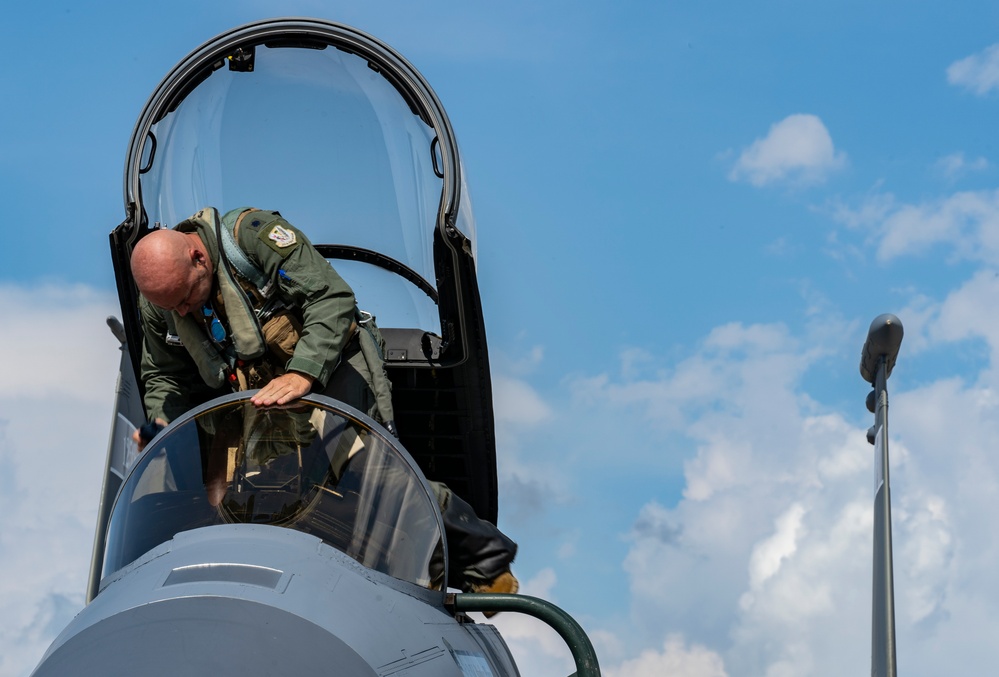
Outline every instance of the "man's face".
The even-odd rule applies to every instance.
[[[193,257],[189,266],[184,266],[177,277],[175,282],[166,289],[156,294],[146,294],[148,300],[155,305],[169,311],[174,311],[183,316],[193,309],[199,309],[207,303],[212,290],[212,275],[207,263],[201,258]]]

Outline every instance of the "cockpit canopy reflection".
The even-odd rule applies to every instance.
[[[421,586],[438,587],[443,583],[443,543],[437,506],[424,481],[395,443],[330,400],[314,397],[282,407],[256,409],[245,396],[233,396],[209,405],[173,426],[149,445],[126,480],[112,513],[104,561],[105,577],[182,531],[211,525],[241,523],[279,526],[311,534],[368,567]]]
[[[350,247],[350,253],[337,255],[335,266],[385,326],[420,328],[440,335],[433,242],[443,187],[436,131],[418,116],[398,88],[365,58],[315,42],[298,49],[281,43],[246,45],[236,51],[250,61],[229,58],[212,64],[199,76],[205,78],[150,127],[137,168],[141,202],[149,223],[171,227],[209,204],[223,212],[246,205],[277,210],[308,233],[313,242]],[[380,264],[359,256],[365,251],[378,252]],[[474,228],[469,218],[462,226],[474,244]],[[391,259],[393,276],[380,266]]]

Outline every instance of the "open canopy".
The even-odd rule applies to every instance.
[[[461,177],[453,149],[442,153],[442,144],[453,145],[445,117],[422,101],[409,83],[354,45],[344,44],[341,36],[289,32],[295,25],[241,32],[200,51],[174,87],[161,87],[162,95],[140,123],[133,138],[126,178],[126,194],[148,224],[171,227],[207,205],[224,212],[244,205],[276,210],[307,233],[313,242],[326,244],[339,272],[354,286],[361,305],[379,315],[385,327],[416,327],[441,334],[434,255],[434,232],[462,191],[445,189],[445,176]],[[474,233],[470,217],[458,226],[474,248]]]
[[[402,442],[430,478],[445,482],[471,503],[482,517],[495,521],[497,513],[492,397],[483,318],[476,281],[474,225],[455,137],[439,100],[419,73],[390,47],[353,28],[314,19],[273,19],[250,24],[217,36],[192,52],[165,77],[146,104],[131,137],[124,178],[126,220],[110,234],[126,338],[133,347],[141,343],[136,290],[127,261],[136,242],[156,227],[171,227],[208,205],[223,212],[243,206],[277,211],[305,233],[353,289],[360,308],[375,315],[387,342],[386,359]],[[137,376],[139,349],[130,351]]]

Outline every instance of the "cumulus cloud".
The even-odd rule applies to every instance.
[[[999,44],[989,46],[980,52],[950,64],[947,70],[947,77],[950,84],[963,87],[979,95],[984,95],[999,88]]]
[[[494,370],[492,380],[495,428],[497,443],[497,471],[504,508],[503,515],[504,524],[520,524],[530,522],[551,503],[564,500],[566,494],[558,459],[536,453],[538,431],[544,426],[550,426],[554,415],[552,407],[536,389],[523,378],[511,375],[506,371],[526,375],[541,363],[543,351],[536,346],[525,359],[515,360],[500,355],[498,361],[502,366]]]
[[[821,352],[821,348],[806,349],[781,325],[746,324],[735,322],[716,327],[705,337],[698,353],[661,373],[645,370],[638,379],[613,380],[607,374],[575,377],[569,384],[575,404],[580,407],[606,405],[615,410],[626,410],[641,416],[644,423],[661,431],[685,430],[692,411],[699,410],[721,398],[728,407],[778,407],[786,403],[781,399],[787,392],[783,385]],[[743,386],[752,381],[763,387],[768,383],[773,385],[764,393],[747,393]]]
[[[619,373],[569,379],[571,419],[582,429],[574,451],[587,446],[606,476],[609,470],[607,449],[613,450],[613,463],[630,469],[627,481],[631,491],[655,491],[656,463],[673,463],[685,479],[681,504],[675,508],[669,492],[645,505],[634,523],[624,561],[633,592],[633,614],[642,630],[627,637],[633,649],[638,636],[658,647],[670,633],[682,632],[693,642],[707,646],[729,631],[733,606],[746,590],[750,554],[757,542],[772,536],[774,521],[786,505],[766,511],[785,482],[793,486],[798,461],[787,461],[787,449],[808,449],[815,439],[832,439],[836,457],[828,472],[846,474],[864,469],[863,431],[819,416],[804,426],[796,422],[795,412],[811,411],[813,404],[799,393],[795,385],[811,364],[824,355],[837,332],[810,331],[807,340],[794,337],[784,325],[728,323],[711,330],[694,354],[667,369],[655,371],[653,357],[625,349]],[[647,448],[627,443],[632,430],[644,431]],[[601,424],[613,426],[608,434],[602,431]],[[852,446],[842,438],[853,433]],[[826,339],[812,342],[812,333]]]
[[[588,619],[586,626],[597,641],[605,674],[619,676],[663,674],[664,666],[691,674],[828,675],[863,672],[870,662],[874,457],[865,433],[873,418],[864,413],[843,414],[816,401],[805,388],[806,376],[855,328],[859,346],[866,323],[834,321],[824,312],[802,333],[781,324],[728,323],[711,330],[686,358],[662,368],[650,352],[623,348],[618,371],[573,375],[563,383],[571,395],[566,403],[547,402],[552,426],[569,421],[580,431],[568,447],[575,463],[563,465],[557,475],[568,483],[579,480],[587,454],[606,462],[609,448],[615,463],[632,468],[629,492],[648,496],[635,510],[622,561],[630,595],[629,617]],[[907,352],[919,353],[960,341],[977,340],[985,344],[984,361],[972,379],[947,378],[892,392],[892,467],[897,639],[900,664],[911,674],[929,675],[947,671],[947,656],[959,648],[971,666],[993,665],[988,636],[995,633],[999,589],[990,578],[999,544],[985,516],[999,511],[999,459],[991,451],[999,434],[999,319],[987,311],[999,296],[998,268],[990,263],[940,298],[911,295],[905,312]],[[840,213],[839,219],[854,229],[867,228],[888,261],[943,245],[969,259],[992,261],[990,231],[999,208],[999,193],[962,193],[919,205],[903,205],[889,195],[873,195],[861,208]],[[671,458],[684,480],[676,491],[657,491],[646,480]],[[629,434],[636,428],[652,441],[642,449]],[[915,242],[903,243],[906,228]]]
[[[978,385],[999,385],[999,375],[995,368],[999,361],[999,316],[989,311],[999,296],[999,269],[989,266],[978,270],[941,300],[930,298],[924,295],[915,295],[899,313],[900,318],[904,317],[906,352],[910,354],[923,352],[933,347],[947,346],[956,343],[978,341],[984,346],[983,355],[986,360],[977,374]]]
[[[954,179],[964,174],[971,172],[982,171],[989,168],[989,163],[987,159],[980,156],[972,159],[966,158],[964,152],[956,152],[940,158],[936,164],[937,170],[947,178]]]
[[[999,265],[999,190],[959,192],[945,197],[916,204],[899,203],[892,195],[877,195],[869,197],[857,208],[837,207],[834,217],[849,227],[864,230],[875,245],[878,259],[887,262],[903,256],[923,255],[936,246],[943,246],[951,250],[956,258]]]
[[[682,636],[672,635],[665,640],[662,650],[645,650],[636,658],[625,661],[617,666],[602,670],[607,677],[657,677],[661,676],[680,677],[727,677],[722,658],[711,650],[699,645],[687,646]]]
[[[730,172],[729,177],[731,181],[747,181],[752,185],[760,187],[776,183],[809,184],[823,182],[831,172],[843,166],[846,161],[846,155],[836,150],[827,128],[818,116],[807,114],[794,114],[771,126],[767,135],[754,141],[750,146],[744,149]]]
[[[112,297],[83,287],[24,288],[4,285],[0,290],[0,311],[6,319],[0,329],[0,344],[7,346],[8,358],[0,378],[0,448],[0,510],[4,515],[4,527],[0,534],[0,568],[7,573],[0,581],[0,612],[6,620],[0,628],[0,675],[28,675],[52,640],[83,605],[101,481],[108,440],[119,357],[118,344],[105,325],[105,317],[116,311]]]
[[[493,377],[493,386],[495,415],[498,421],[505,425],[533,427],[547,420],[551,415],[551,410],[549,406],[526,381],[509,377],[501,374]]]
[[[690,670],[690,674],[835,675],[866,671],[870,658],[874,457],[865,433],[872,417],[860,412],[842,413],[815,400],[804,384],[821,359],[849,334],[847,322],[830,323],[824,314],[815,315],[816,326],[799,333],[781,324],[727,323],[714,328],[687,357],[665,367],[647,350],[622,349],[619,371],[571,375],[564,383],[571,395],[562,406],[549,402],[549,420],[554,426],[569,420],[582,431],[570,446],[576,463],[614,451],[614,461],[635,469],[628,491],[647,497],[634,510],[622,563],[630,594],[629,617],[589,621],[601,643],[604,673],[618,677]],[[900,289],[910,299],[900,315],[907,325],[906,355],[916,355],[962,341],[977,341],[986,348],[972,374],[910,385],[918,380],[893,377],[891,445],[897,637],[900,667],[910,674],[930,675],[948,671],[948,657],[960,652],[963,664],[987,670],[995,661],[989,638],[998,630],[999,588],[990,575],[999,556],[999,535],[986,517],[999,511],[999,458],[992,451],[999,428],[999,317],[990,311],[999,295],[999,191],[966,191],[908,205],[891,194],[874,192],[857,207],[838,206],[833,217],[864,237],[882,262],[946,251],[950,262],[969,261],[981,267],[935,298]],[[780,159],[777,126],[745,152],[732,176],[759,185],[802,178],[805,170]],[[647,489],[643,481],[657,472],[671,458],[683,477],[676,491]],[[987,161],[953,153],[937,166],[949,175],[988,167]],[[582,471],[567,464],[559,476],[571,483]],[[643,448],[629,434],[637,428],[653,441]],[[866,323],[854,322],[859,345]],[[839,158],[830,141],[826,157]]]
[[[106,361],[95,361],[92,356],[96,345],[109,347],[108,354],[116,354],[117,342],[113,338],[105,322],[107,315],[121,313],[112,297],[82,286],[24,288],[7,285],[0,287],[0,315],[5,318],[0,331],[2,345],[19,347],[8,352],[11,357],[0,372],[0,392],[17,392],[20,397],[41,397],[58,394],[82,398],[92,397],[95,383],[114,382],[116,372],[105,371]],[[18,356],[18,351],[30,351],[33,360]]]
[[[994,305],[995,299],[999,297],[999,269],[981,269],[957,289],[948,294],[944,300],[934,307],[934,317],[932,323],[925,327],[930,339],[938,343],[963,341],[971,339],[979,339],[984,341],[988,348],[990,357],[989,364],[994,367],[999,361],[999,319],[985,310]],[[989,382],[996,383],[991,369],[982,370],[982,378]]]
[[[704,664],[691,674],[830,675],[864,672],[870,661],[874,457],[864,435],[870,420],[852,421],[804,396],[802,381],[816,360],[800,354],[801,341],[781,325],[724,325],[711,333],[698,352],[671,369],[641,380],[622,374],[589,378],[586,402],[651,417],[662,408],[691,443],[684,466],[685,485],[682,498],[674,504],[651,498],[634,519],[624,564],[631,590],[631,636],[621,637],[624,656],[604,665],[607,675],[664,674],[661,667],[684,646],[703,649]],[[985,636],[999,628],[989,610],[999,604],[999,588],[990,579],[990,563],[999,553],[991,526],[980,518],[999,510],[999,458],[990,452],[999,430],[999,391],[985,366],[980,380],[969,384],[955,378],[892,394],[892,467],[897,633],[900,661],[911,674],[937,674],[948,669],[945,647],[966,646],[970,665],[988,666],[994,661]],[[999,348],[999,332],[972,322],[975,305],[997,296],[996,275],[983,271],[945,299],[924,301],[933,310],[923,319],[922,338],[929,346],[974,335]],[[697,405],[680,404],[678,384],[688,371],[717,376],[696,397]]]
[[[773,534],[755,545],[750,557],[749,570],[750,588],[759,588],[769,579],[779,572],[782,562],[795,554],[802,529],[802,519],[805,513],[804,507],[799,503],[794,503],[775,520],[775,530]]]
[[[999,261],[999,191],[983,191],[979,192],[963,192],[935,202],[918,205],[903,205],[886,219],[882,227],[882,234],[877,256],[883,261],[908,254],[923,253],[935,244],[944,243],[954,248],[961,257],[980,260]]]
[[[852,630],[862,623],[870,592],[859,594],[853,577],[870,578],[871,507],[868,500],[873,464],[862,426],[854,426],[835,413],[813,413],[814,404],[799,394],[799,380],[812,363],[786,329],[776,324],[725,328],[715,330],[698,359],[731,375],[718,383],[711,405],[687,412],[686,428],[697,448],[685,465],[686,486],[682,500],[674,507],[648,502],[635,522],[625,566],[632,584],[632,613],[651,636],[667,637],[679,633],[724,658],[725,669],[734,674],[835,674],[863,668],[869,629],[855,637]],[[825,632],[852,643],[849,649],[822,647]],[[837,593],[839,585],[855,592]]]

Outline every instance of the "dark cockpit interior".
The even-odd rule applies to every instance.
[[[233,395],[202,406],[174,424],[148,446],[125,481],[109,520],[103,574],[115,572],[182,531],[220,524],[275,525],[314,535],[367,567],[424,587],[441,587],[444,574],[442,527],[435,497],[413,463],[395,439],[357,412],[324,397],[312,397],[282,407],[256,408],[245,395]]]

